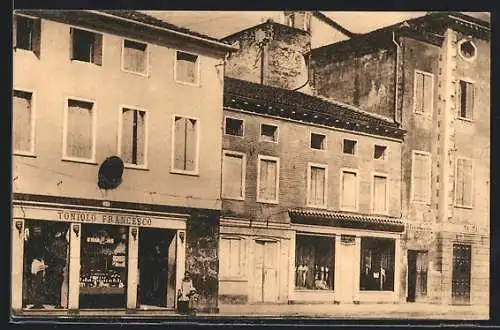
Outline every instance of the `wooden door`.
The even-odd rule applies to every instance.
[[[417,271],[417,253],[418,252],[409,250],[408,253],[408,292],[407,301],[410,302],[415,302],[416,294]]]
[[[266,241],[255,241],[254,262],[253,291],[254,302],[276,302],[278,297],[278,274],[277,270],[278,250],[278,245],[276,242]]]
[[[470,300],[470,289],[471,267],[471,246],[469,245],[454,244],[453,247],[452,291],[452,304],[469,304]]]

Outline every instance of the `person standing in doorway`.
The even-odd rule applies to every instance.
[[[31,268],[32,282],[31,280],[32,288],[32,298],[34,303],[33,308],[38,309],[43,308],[42,302],[44,278],[45,276],[45,270],[48,268],[45,264],[43,256],[40,251],[35,251],[35,254],[31,264]]]

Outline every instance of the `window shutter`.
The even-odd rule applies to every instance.
[[[145,163],[145,156],[146,152],[145,148],[146,148],[145,142],[146,136],[146,124],[145,119],[146,113],[143,111],[138,111],[137,109],[137,122],[136,126],[137,134],[137,142],[136,140],[137,146],[136,148],[137,152],[137,164],[140,165],[144,165]]]
[[[416,87],[415,94],[415,111],[418,112],[422,112],[424,111],[423,106],[423,101],[424,85],[423,74],[419,73],[416,73],[416,79],[415,77],[416,82],[415,89]]]
[[[74,56],[75,40],[74,31],[75,33],[74,28],[70,27],[69,48],[69,56],[70,60],[73,60],[75,58]]]
[[[374,189],[373,193],[374,205],[374,211],[376,211],[381,212],[386,211],[386,204],[387,206],[386,200],[387,194],[386,196],[387,190],[387,179],[384,177],[375,176],[374,179]]]
[[[456,185],[455,190],[456,188],[456,203],[460,205],[464,205],[464,163],[462,159],[457,159],[457,164]]]
[[[33,20],[33,24],[32,45],[32,49],[35,55],[39,58],[40,58],[41,52],[41,19],[37,19]]]
[[[226,197],[243,197],[242,177],[243,173],[242,170],[243,160],[241,156],[225,154],[224,158],[223,185],[223,192]]]
[[[93,52],[92,56],[93,56],[92,62],[97,65],[102,65],[102,52],[103,54],[102,45],[102,38],[103,38],[102,34],[96,33],[95,32],[94,37]]]
[[[464,163],[463,174],[463,201],[462,205],[471,206],[472,206],[472,184],[473,186],[472,177],[472,162],[468,160],[464,160],[463,165]]]
[[[474,97],[474,85],[471,83],[467,83],[467,88],[466,93],[467,91],[466,100],[466,115],[468,119],[473,119],[473,115]]]
[[[185,154],[185,158],[186,166],[185,170],[190,171],[196,171],[196,163],[197,141],[197,136],[196,132],[197,128],[197,121],[193,119],[187,119],[186,122],[186,130],[185,147],[186,149]]]
[[[92,157],[92,146],[93,134],[92,129],[93,125],[92,118],[92,103],[70,100],[68,106],[67,141],[67,149],[66,153],[68,156],[89,159]]]
[[[24,92],[14,91],[13,100],[13,121],[12,128],[13,144],[14,150],[25,151],[30,151],[31,147],[31,103],[31,94]]]
[[[345,208],[355,209],[356,205],[356,174],[349,172],[343,172],[342,189],[343,189],[342,194],[343,197],[342,202],[342,206]]]
[[[181,117],[175,117],[174,136],[174,169],[185,170],[185,139],[186,119]]]
[[[132,163],[132,148],[133,140],[132,142],[133,130],[133,110],[129,109],[123,109],[122,116],[122,132],[121,149],[121,153],[124,163]]]
[[[423,112],[427,114],[429,114],[431,110],[432,106],[432,94],[433,96],[432,89],[432,83],[433,77],[430,75],[424,74],[426,75],[422,75],[424,80],[423,87]]]
[[[17,46],[17,15],[13,15],[12,23],[13,27],[12,35],[13,45],[14,50]]]

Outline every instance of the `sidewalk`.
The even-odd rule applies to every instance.
[[[344,319],[348,318],[383,319],[393,318],[396,319],[424,319],[477,320],[489,320],[489,308],[487,305],[477,306],[456,306],[432,304],[410,303],[405,304],[340,304],[336,305],[332,304],[270,304],[248,305],[219,305],[219,313],[212,316],[235,316],[258,317],[294,317],[335,318]]]

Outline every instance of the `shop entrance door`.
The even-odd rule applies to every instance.
[[[255,241],[255,258],[253,295],[255,302],[276,302],[278,299],[278,273],[277,268],[278,261],[278,243],[271,241]]]
[[[469,304],[470,300],[470,289],[471,267],[471,245],[465,245],[453,244],[453,259],[452,282],[452,304]]]
[[[420,251],[408,250],[408,295],[407,302],[413,302],[418,301],[422,298],[427,296],[427,279],[428,259],[428,255],[427,251]]]
[[[144,309],[153,308],[173,308],[175,300],[175,270],[176,260],[175,231],[171,230],[152,228],[142,228],[139,234],[138,275],[139,273],[138,290],[138,299],[139,307]]]

